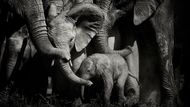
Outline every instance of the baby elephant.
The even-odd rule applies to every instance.
[[[116,87],[118,88],[118,92],[119,96],[118,103],[119,105],[124,104],[125,99],[124,92],[124,88],[125,82],[128,76],[129,71],[128,70],[128,66],[124,58],[119,55],[115,54],[94,54],[90,56],[83,61],[78,72],[79,77],[88,80],[94,77],[96,78],[100,77],[103,82],[104,90],[104,104],[105,106],[109,106],[110,104],[110,98],[112,91],[113,86],[116,82]],[[82,86],[81,89],[81,96],[83,100],[84,98],[84,86]]]

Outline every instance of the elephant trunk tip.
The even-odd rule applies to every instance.
[[[58,61],[59,65],[58,63],[59,71],[62,72],[65,76],[67,78],[73,83],[81,85],[90,86],[94,83],[90,82],[92,81],[86,80],[77,76],[72,70],[69,64],[70,63],[64,63],[64,61],[62,60],[60,60]]]

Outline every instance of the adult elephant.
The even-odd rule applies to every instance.
[[[31,35],[31,38],[38,51],[44,54],[56,57],[64,58],[65,57],[63,52],[59,49],[53,47],[48,38],[47,33],[46,23],[45,20],[43,7],[42,0],[26,0],[28,1],[22,0],[16,0],[18,1],[12,0],[1,0],[0,3],[0,14],[1,22],[0,22],[2,26],[1,27],[2,30],[1,31],[2,35],[0,36],[1,40],[0,45],[2,44],[5,37],[9,37],[13,32],[18,30],[24,23],[26,23],[28,28]]]
[[[23,25],[26,24],[29,30],[31,37],[32,40],[36,48],[39,52],[44,54],[47,56],[63,58],[65,58],[65,56],[62,50],[54,47],[53,46],[49,40],[47,33],[46,23],[45,20],[43,7],[42,0],[15,0],[1,0],[0,3],[0,27],[1,31],[0,36],[0,47],[5,47],[4,46],[5,42],[5,39],[8,40],[7,37],[8,38]],[[2,70],[3,69],[2,66],[0,71],[1,78],[1,82],[0,87],[3,87],[4,85],[4,78]],[[4,49],[2,48],[1,48],[0,52],[1,54],[0,63],[2,64]]]
[[[145,33],[147,34],[146,35],[150,34],[155,35],[155,37],[156,43],[158,47],[159,53],[158,55],[160,59],[161,71],[161,83],[163,95],[163,104],[166,104],[168,107],[170,104],[174,104],[174,102],[176,95],[176,87],[174,83],[173,68],[172,61],[172,57],[174,41],[173,37],[174,35],[174,31],[173,6],[173,2],[170,0],[123,0],[115,1],[111,2],[111,0],[99,1],[101,0],[95,0],[98,5],[103,9],[106,11],[109,11],[110,4],[114,3],[113,4],[115,8],[122,10],[126,12],[125,17],[126,19],[122,22],[120,23],[131,24],[130,28],[128,29],[124,29],[123,25],[121,29],[125,30],[131,30],[129,29],[137,30],[137,28],[145,29],[145,27],[152,29]],[[100,52],[107,53],[118,53],[122,55],[123,55],[123,50],[113,51],[113,50],[109,48],[107,40],[109,34],[108,30],[109,26],[110,23],[105,21],[105,22],[102,29],[98,35],[97,34],[96,39],[100,45],[99,50]],[[130,45],[127,43],[122,43],[125,45],[122,47],[126,47],[126,45],[125,44]],[[129,19],[128,23],[124,23],[128,21],[124,21]],[[138,35],[137,38],[138,40]]]
[[[63,11],[59,14],[57,14],[57,8],[54,3],[50,4],[50,5],[48,18],[52,19],[49,21],[48,32],[50,40],[54,43],[53,45],[58,48],[62,49],[66,56],[67,60],[58,58],[54,60],[55,71],[54,71],[56,82],[55,86],[59,87],[56,89],[61,89],[62,86],[63,88],[63,83],[65,78],[73,83],[83,85],[91,85],[92,83],[91,81],[85,80],[80,78],[75,75],[73,71],[74,71],[80,67],[80,63],[82,62],[82,58],[86,57],[84,55],[85,51],[84,49],[102,26],[103,20],[104,15],[99,7],[93,4],[89,3],[80,3],[75,5],[74,4],[72,8]],[[17,59],[17,57],[21,47],[18,47],[17,42],[21,44],[22,44],[23,37],[17,37],[17,36],[9,39],[9,49],[11,54],[10,55],[8,59],[9,59],[7,64],[8,78],[12,72],[15,65],[14,65]],[[26,46],[26,51],[25,53],[29,53],[30,49],[27,49],[28,48],[30,48],[30,46]],[[73,68],[71,68],[71,64],[69,62],[73,61]],[[48,63],[50,61],[44,61]],[[60,90],[61,93],[64,90]],[[48,59],[46,58],[46,60],[50,60]],[[26,59],[28,59],[27,56]]]
[[[47,35],[47,31],[42,2],[41,0],[26,0],[28,1],[22,0],[16,0],[18,1],[12,0],[1,0],[0,3],[0,47],[4,47],[5,41],[5,37],[7,41],[8,39],[13,32],[18,30],[24,23],[26,23],[29,29],[31,36],[33,42],[36,47],[41,53],[51,56],[64,58],[65,57],[61,50],[57,48],[54,48],[50,42]],[[1,48],[0,53],[1,51],[1,56],[0,60],[2,63],[3,48]],[[2,80],[1,80],[1,82],[4,81]],[[1,72],[0,72],[1,74],[3,73]],[[3,83],[1,83],[2,86]]]

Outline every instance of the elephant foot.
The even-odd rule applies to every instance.
[[[139,100],[139,96],[135,95],[131,95],[133,96],[127,96],[126,100],[125,104],[126,102],[125,106],[128,107],[135,107],[133,106],[138,105]]]
[[[78,98],[73,101],[75,102],[73,102],[71,107],[78,107],[82,106],[82,102],[80,98]]]
[[[117,106],[118,104],[118,107],[125,107],[126,103],[126,98],[124,97],[120,97],[122,98],[119,98],[118,102]]]

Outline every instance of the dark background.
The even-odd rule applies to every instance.
[[[189,55],[189,37],[190,31],[189,27],[190,23],[189,24],[190,20],[189,9],[190,7],[188,3],[188,0],[176,0],[175,7],[175,42],[174,59],[174,65],[175,67],[179,65],[180,67],[181,65],[181,73],[184,74],[185,83],[184,84],[184,88],[180,94],[182,95],[182,98],[185,102],[185,107],[190,107],[190,88],[190,84],[188,83],[189,77],[190,76],[188,68],[189,64],[188,62],[190,61],[188,59]]]
[[[184,100],[185,104],[185,107],[190,107],[190,83],[188,83],[189,78],[190,80],[189,67],[187,66],[190,66],[189,63],[190,60],[188,60],[190,55],[188,51],[189,51],[189,37],[190,31],[189,27],[190,23],[190,6],[188,3],[189,0],[173,0],[175,3],[175,40],[175,45],[173,61],[174,61],[174,68],[175,70],[178,66],[180,70],[180,75],[184,75],[184,79],[185,79],[183,88],[182,89],[179,93],[180,96],[183,102]],[[8,25],[3,28],[0,28],[0,35],[3,35],[5,31],[6,32],[8,32],[2,29],[5,29],[10,26],[8,26]],[[0,41],[2,40],[1,36],[0,37]],[[1,25],[5,23],[0,23]],[[1,7],[3,5],[1,4],[0,4]],[[1,9],[0,12],[1,14]],[[9,33],[11,33],[10,31]]]

